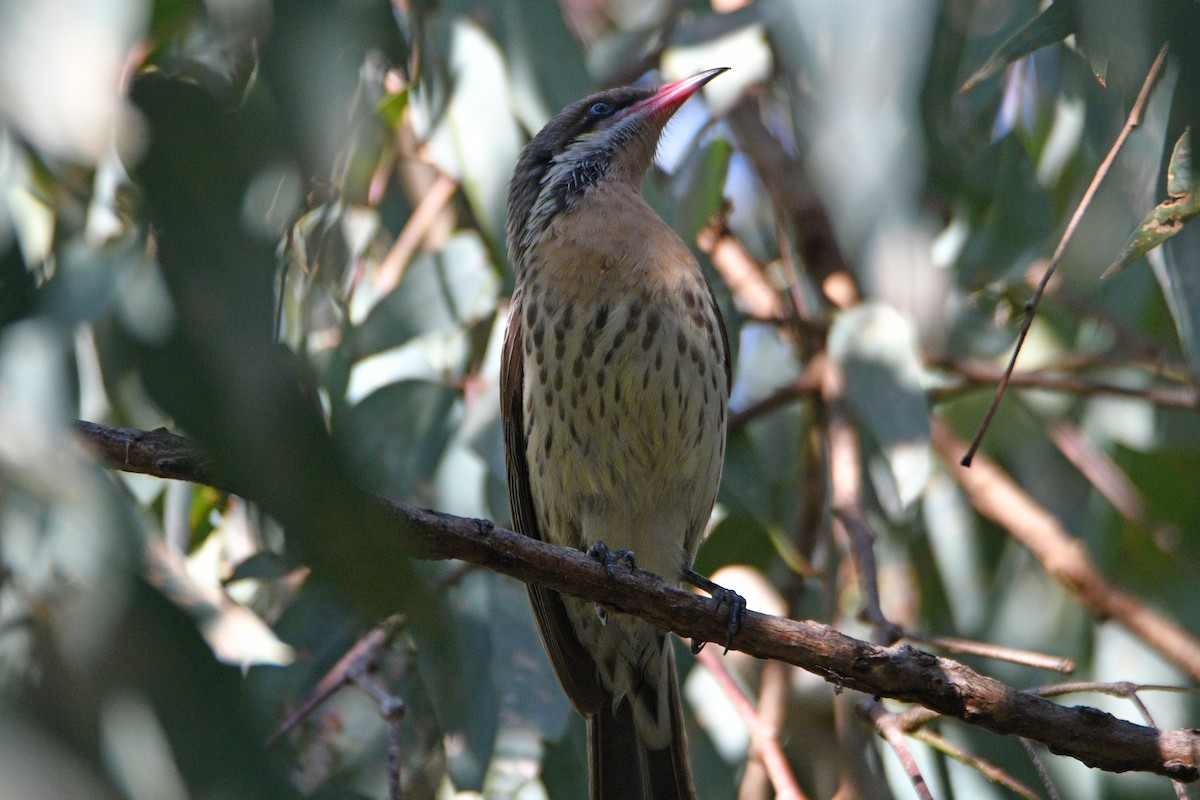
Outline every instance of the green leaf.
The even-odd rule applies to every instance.
[[[1168,181],[1167,186],[1168,195],[1172,197],[1182,197],[1190,193],[1194,193],[1200,182],[1200,175],[1197,174],[1193,160],[1189,128],[1184,131],[1173,149],[1171,160],[1168,165],[1167,174]]]
[[[480,790],[499,725],[497,703],[499,692],[488,667],[493,657],[493,642],[491,634],[492,578],[484,571],[475,571],[466,575],[442,595],[430,591],[426,601],[438,611],[430,617],[437,625],[414,624],[412,634],[417,644],[417,663],[443,736],[458,746],[446,749],[447,769],[456,786],[465,789]]]
[[[674,188],[681,193],[678,199],[676,229],[685,242],[693,242],[698,234],[724,202],[724,187],[732,150],[728,142],[717,139],[701,149],[694,149],[685,160],[683,173]]]
[[[511,109],[507,70],[503,54],[487,32],[469,19],[461,17],[449,22],[445,31],[449,57],[448,94],[444,107],[438,105],[437,92],[422,86],[414,88],[411,105],[411,118],[419,137],[427,144],[429,156],[441,171],[456,177],[490,244],[502,244],[505,239],[506,202],[508,181],[523,143],[521,133]]]
[[[1177,234],[1187,222],[1200,213],[1200,182],[1192,162],[1192,152],[1190,144],[1190,131],[1185,131],[1175,145],[1167,171],[1169,199],[1164,201],[1145,217],[1131,236],[1114,262],[1100,277],[1106,278],[1131,264],[1151,250]]]
[[[376,111],[389,127],[396,128],[398,127],[409,100],[409,92],[407,88],[398,92],[388,94],[381,98],[376,107]]]
[[[844,375],[844,394],[861,427],[869,433],[886,460],[893,486],[876,486],[882,493],[893,495],[902,508],[921,495],[931,471],[929,413],[925,392],[921,385],[921,360],[915,331],[910,321],[888,305],[862,304],[840,313],[835,319],[829,333],[829,353]]]
[[[1045,46],[1061,40],[1074,33],[1076,29],[1075,0],[1057,0],[1003,43],[992,55],[963,85],[961,91],[965,92],[984,80],[998,73],[1010,63]]]

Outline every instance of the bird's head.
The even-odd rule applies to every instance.
[[[508,247],[514,263],[556,215],[562,213],[602,181],[622,181],[638,188],[651,162],[665,124],[694,92],[728,68],[715,68],[663,86],[656,90],[631,87],[617,88],[594,94],[567,107],[545,125],[522,151],[510,183],[508,198]]]

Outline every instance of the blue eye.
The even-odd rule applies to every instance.
[[[592,104],[589,108],[589,113],[598,117],[604,117],[613,113],[614,109],[612,105],[603,101]]]

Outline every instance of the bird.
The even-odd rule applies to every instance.
[[[714,295],[689,247],[652,209],[640,192],[666,124],[687,99],[727,68],[715,68],[656,88],[620,87],[596,93],[564,108],[531,139],[518,158],[508,191],[507,248],[515,274],[502,355],[500,382],[508,491],[515,530],[543,541],[585,550],[614,569],[622,563],[651,571],[677,586],[684,580],[709,590],[718,603],[731,600],[731,637],[744,602],[691,570],[715,502],[723,464],[732,373],[727,331]],[[531,584],[528,591],[543,643],[562,687],[587,724],[590,800],[691,800],[696,796],[689,766],[673,647],[666,633],[633,616],[605,613],[599,606]]]

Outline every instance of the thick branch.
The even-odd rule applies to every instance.
[[[1061,706],[977,673],[961,664],[903,645],[884,647],[856,640],[820,623],[787,619],[749,612],[732,646],[759,658],[778,659],[819,675],[836,686],[912,702],[999,733],[1038,740],[1054,752],[1110,772],[1149,771],[1187,782],[1200,778],[1200,733],[1190,730],[1162,731],[1128,722],[1092,708]],[[397,522],[397,548],[422,559],[459,559],[641,617],[659,627],[696,640],[724,641],[727,619],[703,597],[673,587],[645,570],[607,569],[581,552],[551,545],[497,527],[488,521],[465,519],[392,501],[382,501]],[[79,423],[76,430],[107,467],[187,480],[187,465],[205,464],[184,439],[165,432],[129,431]],[[215,483],[204,469],[197,469],[194,480]]]

